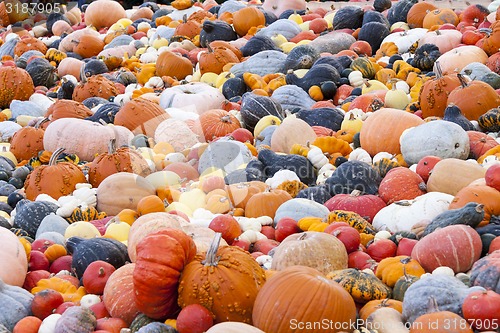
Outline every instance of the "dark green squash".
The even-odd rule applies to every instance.
[[[399,163],[397,161],[387,158],[382,158],[372,164],[374,165],[373,166],[378,172],[382,178],[392,169],[395,168],[400,167]]]
[[[296,198],[302,198],[307,199],[323,204],[331,198],[332,196],[324,185],[320,185],[318,186],[310,187],[303,189],[297,194]]]
[[[313,66],[315,65],[324,64],[328,64],[336,68],[339,73],[341,73],[347,68],[350,66],[350,61],[346,68],[346,64],[342,61],[342,57],[332,56],[321,56],[314,62]]]
[[[279,155],[269,149],[262,149],[258,155],[258,159],[264,166],[264,174],[268,177],[272,177],[277,172],[281,170],[289,170],[295,172],[301,181],[308,186],[314,185],[316,178],[316,171],[314,167],[306,157],[292,154],[290,155]]]
[[[417,235],[415,233],[408,231],[400,231],[395,233],[388,238],[395,243],[397,245],[398,245],[400,240],[404,238],[412,239],[416,240],[417,239]]]
[[[49,61],[43,58],[35,58],[30,61],[26,66],[26,70],[31,77],[35,86],[44,86],[48,88],[53,87],[58,78],[56,72],[56,68],[51,65]]]
[[[492,290],[496,292],[496,293],[500,293],[500,250],[498,250],[493,252],[487,256],[480,259],[474,264],[471,270],[470,277],[470,282],[471,286],[480,286],[488,290]]]
[[[309,88],[316,85],[320,85],[327,81],[331,81],[338,85],[340,79],[340,74],[336,68],[328,64],[319,64],[311,67],[304,76],[300,78],[292,71],[286,74],[286,80],[287,84],[291,84],[300,87],[305,91],[308,92]]]
[[[359,148],[361,147],[360,140],[360,132],[359,132],[355,134],[354,133],[353,141],[354,149]]]
[[[137,83],[137,78],[131,71],[127,70],[119,70],[115,75],[115,79],[117,83],[120,83],[124,85],[125,86],[129,86],[127,85],[131,84]]]
[[[309,110],[301,110],[295,114],[297,118],[303,120],[311,126],[322,126],[330,129],[334,131],[340,130],[344,115],[339,109],[335,108],[328,108],[320,108]]]
[[[277,47],[270,37],[263,35],[258,35],[250,38],[240,50],[245,57],[254,55],[262,51],[269,50],[281,51],[281,49]]]
[[[414,283],[419,280],[419,277],[405,274],[397,280],[396,283],[393,288],[392,294],[392,298],[396,300],[403,301],[404,297],[405,294],[408,288]],[[404,268],[406,266],[403,266],[403,270]]]
[[[491,242],[497,237],[496,235],[488,233],[486,233],[481,235],[482,249],[481,257],[483,257],[487,255],[488,254]]]
[[[257,95],[251,92],[243,93],[241,105],[240,112],[246,128],[253,132],[253,130],[258,121],[265,116],[270,115],[276,116],[282,120],[286,116],[280,104],[276,100],[271,97]]]
[[[388,0],[375,0],[373,4],[374,9],[379,12],[382,12],[392,7],[392,1]]]
[[[15,62],[17,67],[25,69],[27,65],[28,60],[33,56],[42,57],[44,57],[44,54],[37,50],[29,50],[25,52],[15,60]]]
[[[500,89],[500,75],[494,72],[493,72],[483,75],[479,80],[486,83],[487,83],[496,90],[496,89]]]
[[[228,41],[236,40],[238,37],[232,26],[225,22],[220,20],[205,20],[202,25],[202,29],[200,33],[200,45],[203,47],[207,47],[209,43],[215,40],[219,40]]]
[[[415,50],[415,54],[411,62],[411,65],[424,71],[428,71],[432,70],[435,62],[441,55],[441,53],[437,45],[427,43],[420,46]]]
[[[72,268],[80,279],[88,265],[94,261],[101,260],[109,263],[116,268],[118,268],[131,261],[128,256],[127,247],[122,243],[113,239],[107,238],[98,238],[86,239],[79,237],[72,237],[67,240],[66,246],[70,254],[72,254]]]
[[[361,7],[357,6],[349,5],[341,8],[337,11],[334,17],[333,22],[333,26],[334,30],[344,29],[345,28],[354,30],[362,26],[363,18],[364,13]]]
[[[358,57],[352,61],[350,68],[353,70],[356,70],[361,72],[364,78],[371,79],[375,78],[376,70],[372,62],[366,57]]]
[[[222,92],[225,98],[229,100],[230,99],[239,96],[241,96],[248,91],[248,87],[241,76],[235,76],[237,77],[230,78],[223,83],[222,88]]]
[[[44,201],[32,201],[25,199],[18,201],[16,208],[16,214],[14,218],[14,227],[22,229],[26,231],[30,237],[35,238],[37,229],[44,218],[51,213],[55,213],[59,207],[52,203]]]
[[[141,328],[145,326],[150,323],[155,322],[155,320],[149,317],[142,313],[139,313],[133,320],[129,327],[131,333],[135,333]]]
[[[246,181],[265,181],[267,177],[266,178],[265,169],[265,165],[259,160],[256,159],[251,161],[246,165],[245,171],[246,173]]]
[[[414,4],[418,3],[418,0],[400,0],[402,1],[398,1],[388,10],[388,14],[387,16],[388,20],[391,25],[397,22],[407,22],[407,15],[409,11]]]
[[[325,183],[329,190],[331,195],[333,196],[337,194],[349,194],[358,189],[363,194],[377,194],[381,178],[377,171],[370,165],[364,162],[358,161],[349,161],[344,163],[343,163],[333,172],[332,176],[327,179]]]
[[[305,44],[306,45],[299,45],[293,48],[288,54],[285,63],[285,71],[292,70],[303,69],[307,69],[311,68],[316,61],[320,58],[320,53],[314,48],[309,45]]]
[[[460,208],[456,209],[448,210],[436,216],[427,226],[421,236],[421,238],[431,233],[437,229],[442,228],[453,225],[467,225],[475,229],[484,218],[484,205],[472,202],[471,202]]]
[[[109,70],[107,66],[104,62],[104,61],[96,59],[89,59],[84,65],[84,67],[83,72],[86,77],[89,77],[94,75],[103,74],[107,73]]]
[[[58,90],[57,91],[57,99],[63,99],[72,100],[72,96],[75,88],[75,83],[73,80],[69,80],[65,77],[61,78],[61,84]]]
[[[386,17],[381,13],[377,11],[371,10],[364,12],[362,27],[366,24],[370,23],[371,22],[376,22],[384,24],[387,28],[391,28],[390,27],[389,23]]]
[[[453,104],[449,104],[444,111],[444,115],[443,120],[452,122],[457,124],[462,127],[465,131],[471,131],[475,130],[475,128],[473,124],[464,116],[460,108],[457,106]]]
[[[114,123],[114,120],[116,115],[119,111],[121,107],[120,105],[116,103],[111,102],[101,105],[93,115],[85,119],[91,121],[100,123],[104,122],[105,123],[110,124]]]
[[[137,332],[138,333],[179,333],[176,329],[169,325],[159,322],[152,322],[140,328]]]
[[[10,229],[12,227],[10,223],[5,217],[1,216],[0,217],[0,227],[3,228]]]
[[[95,107],[100,104],[105,104],[110,102],[106,99],[99,97],[90,97],[86,99],[81,103],[84,105],[88,108],[91,109]]]
[[[373,54],[379,49],[381,44],[385,37],[387,37],[390,33],[389,29],[385,23],[377,22],[368,22],[362,26],[359,32],[358,36],[358,40],[365,41],[369,43],[372,49]]]
[[[493,108],[488,111],[484,114],[479,117],[478,120],[479,125],[481,129],[487,132],[496,132],[500,131],[500,108]]]
[[[366,303],[372,300],[382,300],[391,297],[392,290],[373,274],[367,273],[354,268],[345,269],[334,271],[328,274],[326,277],[340,284],[353,298],[357,303]]]

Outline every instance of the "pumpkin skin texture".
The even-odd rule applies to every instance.
[[[469,137],[470,147],[470,154],[472,158],[477,159],[484,154],[490,149],[500,144],[496,140],[485,133],[480,132],[476,131],[466,131]]]
[[[197,255],[184,269],[179,284],[179,293],[178,304],[183,308],[191,304],[199,304],[207,308],[214,316],[214,323],[229,321],[237,321],[252,324],[252,311],[256,297],[266,281],[266,275],[264,271],[249,253],[238,247],[232,246],[219,246],[221,234],[217,233],[208,250],[205,254]],[[223,282],[224,286],[219,285]]]
[[[360,139],[361,147],[365,150],[372,156],[380,152],[387,152],[391,154],[401,154],[399,139],[404,130],[423,124],[423,120],[417,116],[401,110],[387,108],[383,108],[378,110],[369,117],[364,122],[360,132]]]
[[[201,114],[198,120],[195,125],[197,130],[196,132],[208,142],[227,135],[232,133],[235,130],[241,127],[239,120],[235,116],[224,110],[220,109],[214,109],[208,111]]]
[[[464,159],[468,158],[470,151],[469,137],[464,129],[457,124],[443,120],[430,121],[407,131],[400,140],[401,144],[401,151],[405,160],[408,165],[417,164],[423,158],[430,155],[439,157],[443,159],[449,158]]]
[[[133,279],[136,298],[136,305],[141,312],[154,319],[162,319],[173,315],[179,311],[177,304],[177,290],[179,278],[181,272],[196,254],[196,247],[192,239],[182,231],[174,229],[165,229],[146,236],[136,247],[137,252],[136,265],[133,275]]]
[[[127,208],[135,210],[137,209],[137,204],[143,197],[156,194],[156,189],[144,178],[138,175],[126,172],[121,172],[110,175],[102,181],[97,189],[97,210],[106,212],[109,216],[116,215],[122,210]]]
[[[56,333],[61,333],[65,332],[72,333],[89,333],[93,332],[97,324],[97,320],[94,314],[90,309],[79,306],[73,306],[65,310],[61,317],[57,320],[54,331]]]
[[[420,2],[413,5],[410,9],[407,14],[406,21],[411,29],[418,28],[423,28],[423,21],[428,11],[431,11],[437,9],[436,5],[426,2]]]
[[[160,123],[170,117],[158,104],[142,98],[138,98],[126,103],[115,116],[114,124],[128,128],[134,135],[143,134],[149,136],[154,136],[156,129]]]
[[[127,264],[119,268],[113,272],[106,283],[103,294],[103,301],[107,310],[112,317],[123,319],[127,324],[131,324],[133,320],[137,315],[139,311],[135,303],[135,298],[133,284],[133,272],[135,268],[135,263]]]
[[[388,205],[396,201],[405,200],[411,200],[426,193],[426,187],[424,181],[419,175],[405,167],[397,167],[390,170],[382,180],[379,186],[379,195]]]
[[[466,320],[457,314],[449,311],[439,311],[421,315],[414,321],[410,329],[410,333],[431,333],[435,332],[464,333],[472,333],[474,332],[469,325]],[[450,323],[454,323],[451,326]]]
[[[485,173],[485,169],[479,165],[453,158],[449,158],[440,161],[435,165],[427,182],[427,189],[429,192],[433,191],[446,193],[454,196],[463,188],[469,185],[473,181],[480,178],[484,178]],[[448,172],[453,169],[452,173]]]
[[[496,293],[500,293],[500,250],[496,250],[491,253],[487,256],[482,258],[475,263],[471,269],[470,280],[471,285],[476,286],[480,286],[488,290],[492,290],[496,292]]]
[[[62,196],[71,194],[75,189],[76,184],[81,183],[86,183],[86,177],[78,166],[71,162],[63,162],[57,163],[57,158],[63,150],[57,149],[52,155],[48,165],[42,165],[36,168],[26,179],[24,189],[25,187],[26,198],[30,200],[35,200],[38,195],[43,193],[48,195],[57,200]]]
[[[448,104],[448,96],[455,88],[460,86],[460,81],[456,74],[443,75],[440,63],[434,64],[434,68],[436,71],[436,76],[434,79],[426,81],[423,85],[419,98],[419,102],[422,112],[422,116],[424,119],[431,116],[444,117],[444,111]]]
[[[319,272],[313,268],[300,266],[293,266],[274,274],[266,283],[258,295],[254,305],[253,322],[254,326],[266,332],[298,332],[291,325],[295,320],[299,323],[312,322],[321,322],[321,320],[331,320],[346,327],[356,319],[356,310],[352,297],[337,283],[326,278]],[[318,333],[329,332],[338,332],[342,330],[329,328],[313,330]],[[288,293],[291,287],[297,290],[292,294]],[[308,309],[324,309],[321,311],[308,311]],[[307,284],[308,288],[299,288]]]
[[[474,45],[465,45],[463,46],[459,46],[441,55],[436,61],[440,64],[443,74],[448,74],[456,72],[460,72],[465,66],[473,62],[480,62],[484,64],[488,60],[488,56],[481,48]]]
[[[345,247],[341,241],[331,234],[315,232],[303,232],[305,233],[294,234],[290,235],[282,241],[278,247],[274,251],[273,259],[271,269],[276,270],[283,270],[290,266],[299,265],[311,267],[325,274],[335,270],[346,269],[348,261],[347,253]]]
[[[0,108],[7,108],[13,100],[18,100],[23,101],[28,100],[30,96],[34,93],[34,85],[31,77],[26,70],[17,67],[3,66],[0,69]]]
[[[118,3],[114,1],[106,0],[100,0],[92,2],[85,11],[85,23],[94,27],[98,30],[102,28],[109,27],[116,22],[122,18],[126,18],[127,16],[124,8]]]
[[[31,201],[26,199],[22,199],[17,203],[16,208],[16,214],[14,218],[14,227],[22,229],[27,232],[30,237],[35,238],[37,230],[41,223],[44,218],[52,213],[55,213],[58,208],[58,206],[53,203],[44,201]]]
[[[459,225],[452,225],[437,230],[421,239],[413,248],[411,257],[419,262],[426,272],[432,272],[436,267],[445,266],[452,268],[455,273],[464,272],[468,271],[479,258],[481,254],[482,248],[481,238],[477,232],[469,226]]]
[[[377,193],[380,181],[380,177],[377,171],[370,165],[364,162],[358,161],[347,161],[349,162],[342,163],[326,181],[326,185],[329,190],[331,195],[352,193],[353,190],[359,190],[363,194],[369,194],[373,195]],[[357,176],[362,174],[362,177]]]
[[[487,329],[493,331],[496,327],[496,322],[500,321],[500,295],[489,289],[488,291],[479,291],[471,293],[465,298],[462,308],[463,317],[468,320],[474,328],[483,331]]]
[[[4,283],[14,286],[22,286],[27,272],[28,264],[26,253],[21,242],[19,240],[17,236],[6,228],[0,228],[0,241],[3,245],[0,257],[0,281],[4,281]]]
[[[387,298],[382,300],[373,300],[365,304],[359,311],[359,315],[360,319],[366,321],[371,314],[377,310],[381,308],[391,308],[396,310],[401,313],[402,311],[402,302],[397,300]]]
[[[12,286],[7,284],[0,279],[0,302],[3,310],[0,315],[0,327],[2,326],[6,327],[9,331],[12,330],[18,321],[27,316],[31,315],[31,304],[34,297],[31,293],[17,286]]]
[[[455,277],[444,275],[430,275],[415,282],[407,289],[403,303],[403,319],[412,324],[419,316],[433,311],[431,309],[435,307],[429,300],[433,297],[436,300],[437,306],[441,311],[450,311],[457,314],[461,314],[462,305],[467,295],[473,292],[485,289],[478,287],[469,288]]]
[[[59,99],[47,109],[45,117],[55,120],[62,118],[76,118],[83,119],[89,117],[93,115],[92,111],[84,105],[78,102],[70,100]]]
[[[88,78],[82,78],[82,80],[75,88],[73,92],[72,99],[78,102],[82,102],[86,99],[92,97],[100,97],[106,99],[113,97],[119,94],[119,92],[114,83],[103,75],[99,74],[100,75],[94,75]]]
[[[43,141],[44,131],[42,128],[27,126],[22,128],[18,131],[12,136],[10,150],[16,157],[20,161],[24,160],[28,160],[33,157],[37,156],[39,151],[43,150]]]

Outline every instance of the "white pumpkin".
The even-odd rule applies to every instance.
[[[284,217],[289,217],[297,221],[304,217],[312,216],[317,217],[326,218],[330,211],[325,206],[314,201],[307,199],[299,198],[295,198],[287,201],[280,205],[276,212],[274,219],[275,226],[279,220]]]
[[[376,230],[386,230],[393,233],[401,231],[410,231],[413,226],[423,220],[431,220],[442,212],[447,211],[450,204],[454,197],[448,194],[437,192],[431,192],[420,196],[412,200],[399,201],[391,204],[381,209],[374,217],[372,224]]]
[[[159,124],[155,131],[154,138],[156,142],[166,142],[172,145],[177,153],[185,149],[190,148],[197,143],[199,143],[199,137],[190,129],[186,123],[181,120],[175,119],[167,119]]]
[[[470,151],[469,137],[466,131],[460,126],[452,122],[441,120],[437,120],[422,124],[410,129],[402,136],[400,141],[401,145],[401,151],[404,159],[409,165],[418,163],[423,157],[431,155],[439,157],[443,159],[448,158],[467,159]]]
[[[220,108],[225,98],[220,90],[204,83],[198,82],[195,82],[186,84],[170,87],[163,91],[160,97],[160,106],[166,109],[173,107],[201,114],[209,110]]]
[[[382,44],[386,42],[394,42],[397,47],[398,45],[399,54],[403,53],[408,52],[411,46],[427,33],[428,30],[423,28],[416,28],[408,31],[401,32],[389,34],[388,36],[383,39]]]

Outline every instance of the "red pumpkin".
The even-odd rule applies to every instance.
[[[368,221],[372,221],[374,217],[382,208],[386,207],[386,203],[378,196],[374,195],[360,195],[362,192],[354,190],[351,194],[340,194],[336,195],[323,204],[331,211],[336,210],[342,210],[351,211],[356,213],[360,215]]]
[[[297,223],[298,222],[293,219],[288,217],[284,217],[279,220],[276,226],[275,231],[275,240],[279,242],[283,241],[285,238],[292,234],[296,233],[301,232],[300,228],[298,227]]]
[[[109,333],[120,333],[122,328],[126,328],[129,326],[123,319],[117,318],[111,318],[103,317],[105,318],[100,318],[97,320],[96,331],[98,330],[102,330]]]
[[[500,163],[495,163],[486,170],[485,177],[486,185],[496,189],[498,191],[500,191]]]
[[[411,200],[426,193],[426,186],[424,180],[416,173],[405,167],[397,167],[390,170],[382,180],[379,186],[379,196],[388,204],[402,200]]]
[[[337,228],[330,233],[339,239],[343,243],[346,248],[347,254],[358,250],[361,240],[360,235],[358,231],[352,227],[348,226],[342,226]]]
[[[82,278],[83,284],[87,292],[93,294],[101,295],[103,294],[106,283],[110,276],[115,270],[114,266],[104,261],[99,260],[93,262],[86,268]]]
[[[370,255],[365,252],[361,251],[357,251],[350,253],[348,256],[348,267],[351,268],[355,268],[361,270],[368,268],[374,270],[376,269],[377,263]]]
[[[241,127],[239,120],[235,116],[224,110],[220,109],[214,109],[205,112],[200,115],[198,121],[195,125],[196,133],[205,138],[206,141],[210,141],[230,134],[237,129]]]
[[[224,214],[216,216],[210,223],[209,228],[222,234],[222,238],[231,246],[233,242],[238,236],[240,236],[242,232],[239,224],[237,220],[232,216],[228,214]]]
[[[500,144],[492,137],[484,133],[476,131],[466,131],[469,137],[470,147],[470,153],[473,159],[477,159],[481,156],[485,154],[488,150]]]
[[[42,323],[42,320],[37,317],[33,316],[27,316],[29,317],[25,317],[18,322],[17,323],[14,327],[12,333],[38,333],[40,327]]]
[[[460,22],[465,22],[476,27],[478,27],[486,18],[490,14],[489,10],[481,4],[471,4],[462,11],[459,16]]]
[[[26,276],[24,283],[22,287],[27,290],[29,290],[29,291],[35,287],[39,280],[43,279],[47,279],[49,278],[51,273],[45,270],[36,270],[34,271],[29,271]]]
[[[375,241],[368,246],[366,251],[375,261],[379,262],[384,259],[390,257],[394,257],[397,252],[397,245],[392,241],[388,239],[380,239]]]
[[[428,272],[432,272],[436,267],[445,266],[452,268],[455,273],[468,271],[479,258],[482,250],[482,244],[480,236],[473,228],[463,225],[452,225],[437,230],[424,237],[414,246],[411,257],[419,262],[424,269]]]
[[[31,307],[33,315],[42,320],[54,313],[58,306],[60,306],[64,301],[63,297],[61,293],[52,289],[45,289],[35,294],[32,302]]]
[[[154,233],[150,234],[137,244],[136,251],[137,252],[136,265],[133,275],[133,279],[135,292],[136,305],[141,312],[154,319],[161,319],[175,314],[179,309],[177,302],[177,291],[181,270],[196,256],[196,247],[193,239],[182,231],[174,229],[165,229]]]
[[[177,318],[176,324],[176,328],[179,333],[201,333],[206,332],[209,328],[213,326],[213,316],[211,312],[206,308],[201,305],[197,304],[190,304],[181,310]]]
[[[480,331],[491,330],[497,330],[500,319],[500,295],[493,291],[489,290],[487,291],[476,291],[469,294],[465,299],[462,305],[462,310],[464,318],[468,320],[472,327]]]
[[[90,306],[89,309],[93,312],[96,317],[96,319],[107,318],[111,317],[111,316],[107,310],[105,305],[103,301],[99,302]]]
[[[441,159],[441,158],[434,156],[426,156],[419,161],[416,168],[416,172],[426,183],[434,167]]]
[[[490,254],[497,250],[500,250],[500,236],[497,236],[490,244],[489,250],[488,253]]]
[[[49,261],[42,252],[36,250],[32,250],[30,253],[30,259],[28,263],[28,269],[31,270],[48,270],[50,266],[50,262]]]

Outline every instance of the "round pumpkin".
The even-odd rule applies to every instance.
[[[209,110],[200,115],[197,122],[195,124],[195,133],[199,134],[200,136],[205,138],[206,141],[210,141],[231,134],[235,130],[241,127],[239,120],[235,116],[224,110],[220,109],[212,109],[214,110]]]
[[[404,130],[423,124],[423,120],[419,117],[410,113],[400,110],[388,108],[382,108],[374,113],[364,121],[363,125],[360,132],[360,139],[361,147],[373,156],[380,152],[387,152],[391,154],[401,154],[399,139]]]
[[[49,120],[55,120],[63,118],[76,118],[83,119],[92,116],[93,112],[83,104],[72,100],[63,99],[59,99],[50,106],[44,116],[51,119]]]
[[[465,66],[473,62],[479,62],[484,64],[488,61],[488,56],[480,47],[473,45],[463,45],[455,48],[441,55],[436,61],[440,64],[441,68],[443,74],[451,74],[456,72],[460,72]],[[434,68],[434,72],[436,72],[436,68]]]
[[[337,283],[328,279],[321,273],[313,268],[302,266],[294,266],[278,272],[269,279],[259,293],[255,301],[253,316],[253,325],[266,332],[290,332],[303,331],[298,328],[298,324],[322,322],[332,323],[330,325],[315,327],[314,331],[319,333],[349,331],[356,318],[356,308],[352,297]]]
[[[428,12],[438,8],[433,4],[428,2],[420,2],[412,5],[410,9],[407,14],[406,21],[411,29],[418,28],[423,28],[423,23],[424,19]]]
[[[434,26],[438,25],[442,25],[446,23],[452,24],[456,26],[459,22],[458,16],[453,9],[449,8],[441,8],[429,11],[424,17],[422,24],[423,28],[429,29]]]
[[[22,286],[24,282],[28,267],[27,254],[22,244],[16,235],[9,230],[5,228],[0,227],[0,242],[3,244],[0,257],[0,280],[4,281],[7,284],[14,286]]]
[[[38,152],[43,151],[43,144],[44,130],[37,125],[33,126],[26,126],[17,131],[12,137],[11,141],[10,150],[15,156],[19,161],[26,160],[37,156]]]
[[[252,27],[256,27],[265,25],[266,21],[265,16],[263,12],[257,8],[252,6],[247,6],[244,8],[240,9],[233,13],[233,26],[236,32],[240,36],[245,36]]]
[[[20,101],[28,100],[30,96],[34,93],[34,86],[32,78],[24,69],[16,67],[6,66],[2,66],[0,69],[0,108],[7,108],[13,100],[22,100]]]
[[[440,192],[450,194],[455,196],[461,189],[467,186],[472,182],[480,178],[484,178],[486,170],[478,164],[454,158],[447,158],[436,163],[427,182],[427,190],[430,192]],[[453,169],[453,173],[449,171]]]
[[[287,192],[283,190],[272,190],[258,193],[249,198],[245,207],[245,216],[251,218],[256,218],[262,216],[268,216],[274,219],[277,209],[285,202],[292,199],[291,195]]]
[[[87,26],[91,25],[98,30],[104,28],[109,27],[115,23],[119,20],[127,17],[125,10],[118,2],[109,0],[97,0],[99,1],[94,1],[89,5],[85,11],[85,22]]]

